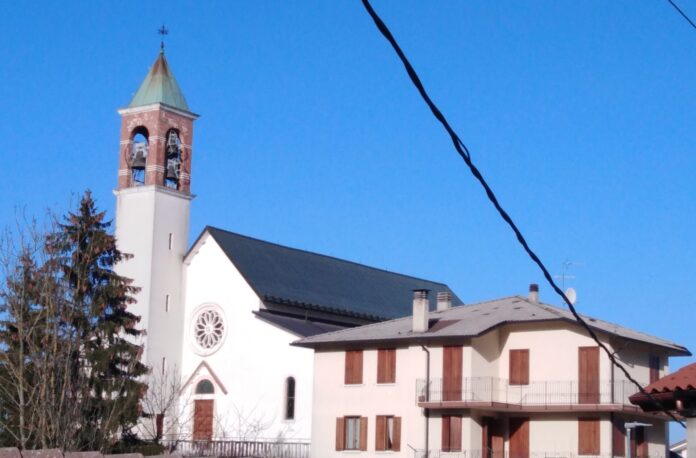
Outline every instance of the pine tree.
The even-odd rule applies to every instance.
[[[135,301],[132,296],[138,289],[131,285],[131,280],[120,276],[113,269],[115,265],[129,257],[117,250],[115,237],[108,232],[111,223],[105,220],[105,213],[97,211],[91,195],[88,191],[82,199],[77,212],[68,214],[59,226],[59,230],[49,237],[48,246],[54,258],[58,260],[66,286],[69,303],[72,308],[72,325],[81,344],[79,360],[86,377],[80,392],[83,421],[78,432],[82,448],[93,446],[103,449],[119,430],[126,431],[136,424],[140,413],[140,401],[147,386],[140,380],[149,371],[140,361],[142,347],[134,342],[143,332],[136,328],[139,318],[128,311],[127,306]]]
[[[136,343],[142,332],[136,327],[140,318],[127,311],[137,290],[128,279],[115,274],[114,265],[130,257],[117,250],[115,237],[109,233],[111,223],[105,220],[105,213],[97,210],[91,195],[87,191],[75,212],[68,213],[45,237],[30,229],[31,237],[24,233],[19,248],[4,246],[0,251],[1,284],[0,289],[0,446],[18,446],[22,448],[61,448],[65,450],[109,450],[119,435],[130,431],[140,416],[140,402],[147,386],[142,381],[148,370],[140,361],[142,346]]]

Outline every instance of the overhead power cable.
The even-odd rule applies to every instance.
[[[692,28],[696,29],[696,25],[682,9],[672,0],[667,0],[670,5],[690,24]]]
[[[514,233],[518,241],[526,253],[539,268],[547,282],[552,288],[563,300],[578,323],[587,331],[590,336],[607,355],[613,365],[620,369],[627,379],[635,385],[640,392],[652,401],[673,420],[686,427],[675,415],[664,407],[662,403],[644,389],[630,374],[627,370],[616,358],[614,354],[598,337],[595,331],[580,315],[574,306],[554,280],[545,265],[531,248],[518,227],[503,207],[487,182],[473,162],[468,148],[462,141],[427,93],[418,75],[399,45],[390,30],[375,11],[368,0],[361,0],[363,5],[381,33],[391,45],[404,66],[412,82],[435,117],[442,125],[449,135],[457,152],[465,162],[470,171],[483,188],[488,198],[503,219]]]

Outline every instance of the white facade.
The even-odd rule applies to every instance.
[[[387,343],[363,346],[363,378],[361,384],[346,384],[344,378],[346,370],[346,351],[342,348],[316,349],[315,355],[312,457],[374,456],[382,453],[404,457],[423,456],[427,432],[430,457],[474,457],[483,455],[484,417],[500,420],[505,453],[511,453],[508,419],[523,417],[529,421],[528,456],[550,456],[569,457],[579,455],[579,418],[598,419],[599,439],[599,456],[618,456],[613,450],[613,416],[618,423],[635,419],[654,425],[644,431],[649,456],[667,457],[667,427],[663,420],[653,416],[647,416],[629,403],[627,397],[637,391],[610,363],[608,357],[600,351],[599,360],[599,403],[586,407],[578,402],[578,352],[580,347],[593,347],[597,344],[575,324],[564,322],[506,324],[477,337],[448,341],[447,345],[462,345],[462,371],[461,402],[445,402],[439,392],[443,375],[443,343],[425,343],[430,355],[431,403],[424,402],[427,353],[419,342],[396,344],[396,383],[377,384],[377,356],[379,348],[395,348]],[[665,350],[658,347],[603,335],[604,343],[617,354],[633,377],[646,384],[649,376],[649,355],[659,355],[662,362],[660,376],[667,372]],[[337,450],[337,437],[346,431],[338,431],[338,419],[347,417],[367,417],[366,451]],[[376,416],[401,416],[400,451],[376,451]],[[524,385],[510,385],[509,354],[514,349],[527,349],[529,353],[529,381]],[[461,416],[461,449],[445,452],[442,446],[442,415]],[[361,348],[354,342],[347,349]],[[427,421],[424,407],[429,407]]]
[[[215,386],[214,403],[214,438],[265,438],[306,439],[310,438],[313,355],[310,350],[289,346],[298,336],[255,317],[253,313],[263,307],[262,301],[211,236],[205,233],[187,258],[184,269],[185,296],[183,314],[186,325],[180,342],[182,356],[181,368],[183,380],[191,380],[184,388],[185,398],[198,399],[194,392],[196,384],[202,379],[210,379]],[[224,321],[224,334],[219,344],[208,350],[200,349],[193,331],[197,316],[204,309],[217,310]],[[286,419],[286,382],[289,377],[295,378],[295,407],[294,418]],[[208,370],[195,371],[204,360],[223,386],[219,386]]]

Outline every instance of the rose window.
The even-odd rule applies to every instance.
[[[195,320],[193,327],[193,336],[196,343],[202,351],[212,351],[222,342],[225,332],[225,326],[222,315],[216,310],[207,308],[199,312]]]

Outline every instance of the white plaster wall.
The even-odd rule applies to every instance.
[[[352,454],[361,454],[354,451],[335,451],[336,425],[336,418],[350,415],[368,417],[367,452],[363,452],[363,456],[371,456],[383,453],[396,457],[414,457],[409,445],[420,450],[424,447],[424,434],[425,420],[416,404],[415,379],[424,377],[426,357],[420,346],[405,347],[396,350],[396,382],[392,384],[377,384],[377,349],[366,349],[363,354],[363,385],[344,385],[345,355],[343,351],[315,351],[314,402],[312,429],[312,457],[318,458],[346,456]],[[375,452],[375,427],[377,415],[392,415],[402,417],[401,438],[401,452]]]
[[[310,437],[311,421],[313,358],[312,350],[290,346],[298,337],[257,318],[252,313],[258,310],[262,302],[214,240],[206,234],[195,248],[189,264],[185,266],[185,321],[182,343],[182,374],[185,381],[202,361],[206,361],[228,391],[226,396],[218,386],[215,396],[215,434],[217,438],[241,436],[247,428],[239,425],[239,421],[259,422],[265,426],[258,436],[266,438],[306,439]],[[225,313],[226,335],[223,345],[214,353],[205,357],[197,354],[192,344],[191,327],[192,315],[201,304],[217,304]],[[292,375],[296,381],[295,421],[284,421],[285,399],[285,379]],[[187,388],[189,394],[196,384],[192,383]]]
[[[364,349],[363,385],[343,385],[345,354],[343,350],[321,350],[315,352],[314,401],[312,440],[312,457],[336,457],[359,453],[354,451],[335,452],[335,418],[350,415],[368,416],[368,451],[362,454],[369,457],[374,454],[375,415],[391,415],[402,416],[402,451],[394,456],[414,456],[408,445],[418,449],[424,449],[425,421],[422,410],[416,406],[416,380],[425,378],[425,355],[419,345],[397,349],[397,383],[393,385],[376,385],[376,349]],[[464,377],[489,376],[507,379],[509,375],[509,349],[530,349],[530,382],[554,381],[578,382],[578,347],[596,345],[594,341],[571,323],[538,323],[505,326],[476,338],[463,341],[463,363]],[[600,445],[602,454],[611,454],[612,425],[608,413],[520,413],[516,416],[530,417],[530,451],[568,453],[578,454],[578,418],[582,416],[600,418]],[[463,449],[481,450],[481,412],[467,410],[462,412]],[[655,420],[655,427],[646,436],[651,454],[665,456],[664,423]],[[430,450],[440,450],[441,430],[441,411],[431,411],[429,424]],[[442,377],[443,346],[429,346],[431,357],[430,375],[434,379]],[[610,382],[612,369],[608,357],[600,350],[600,380]],[[649,349],[638,348],[640,358]],[[488,416],[501,415],[489,411]],[[603,397],[602,402],[611,401]],[[605,340],[610,349],[612,344]]]
[[[178,340],[183,328],[183,315],[181,295],[183,256],[187,251],[190,203],[191,197],[157,186],[141,186],[116,191],[116,226],[115,233],[119,250],[134,255],[131,259],[116,266],[116,272],[133,280],[133,285],[142,288],[135,296],[137,302],[129,307],[130,311],[141,317],[139,327],[148,332],[140,340],[144,345],[143,361],[154,370],[161,370],[163,357],[167,367],[178,367],[181,357]],[[169,295],[169,311],[165,310],[165,295]],[[172,233],[172,249],[169,248],[169,237]]]

